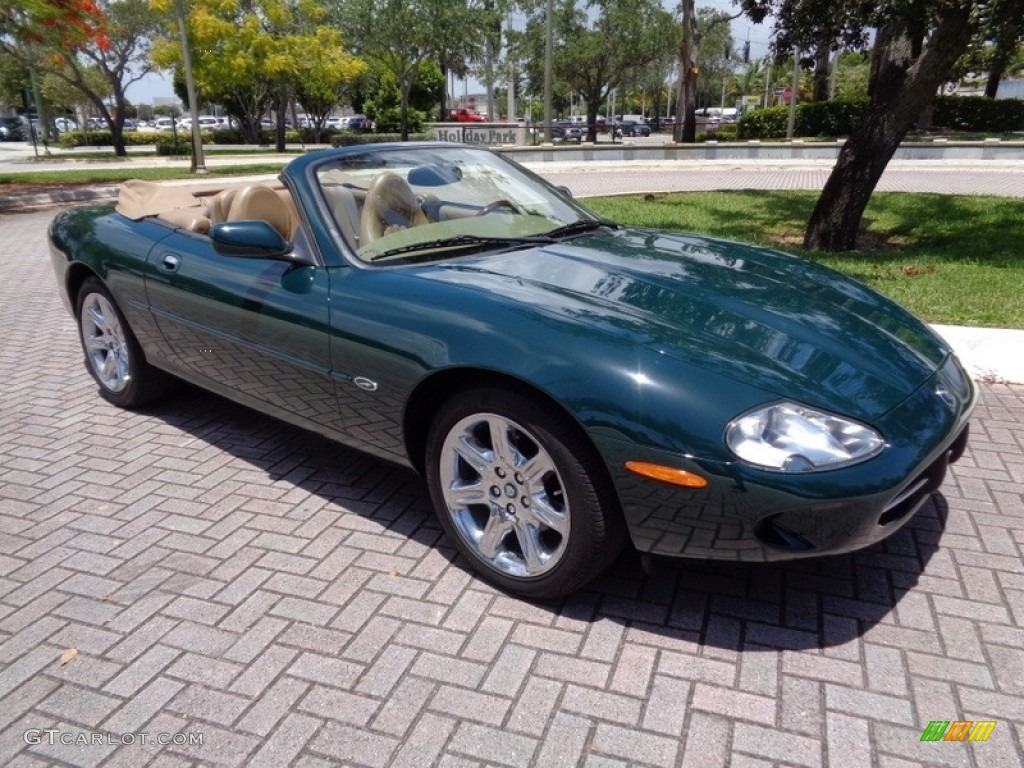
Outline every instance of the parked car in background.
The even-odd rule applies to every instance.
[[[585,134],[585,126],[568,120],[561,120],[552,125],[552,138],[564,141],[572,141],[581,142]]]
[[[24,141],[28,140],[28,131],[25,124],[24,119],[18,116],[9,116],[5,117],[0,117],[0,140],[7,141]]]
[[[456,122],[483,122],[487,121],[487,117],[467,108],[455,108],[449,110],[449,119]]]
[[[372,121],[364,115],[358,114],[348,117],[343,127],[350,130],[370,130],[373,125]]]
[[[78,126],[76,121],[74,119],[67,117],[58,117],[54,119],[54,127],[61,133],[69,131],[77,130]]]
[[[651,128],[645,123],[640,123],[632,121],[623,121],[618,125],[619,131],[618,135],[630,137],[646,137],[651,135]]]

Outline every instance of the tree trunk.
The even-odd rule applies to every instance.
[[[939,18],[928,45],[918,57],[914,56],[916,45],[900,30],[884,27],[878,31],[874,69],[877,73],[871,85],[871,102],[859,127],[846,142],[810,218],[804,241],[804,248],[831,251],[848,251],[856,248],[857,237],[864,211],[886,166],[906,134],[915,123],[968,44],[973,28],[970,18],[970,2],[948,7]]]
[[[407,75],[403,75],[400,84],[400,107],[401,141],[406,142],[409,136],[408,123],[409,97],[412,85],[411,80]]]
[[[680,68],[677,103],[678,118],[674,130],[674,141],[684,143],[693,143],[696,139],[696,96],[697,76],[696,65],[695,4],[694,0],[682,0],[683,12],[683,27],[680,43],[679,70]]]
[[[439,122],[449,122],[447,102],[449,79],[449,68],[445,65],[441,63],[440,67],[444,82],[444,85],[441,92],[438,119]]]
[[[813,91],[812,100],[816,102],[828,101],[830,97],[830,71],[831,53],[828,42],[819,45],[815,55],[815,62],[813,74]]]
[[[286,126],[285,127],[287,101],[283,96],[279,96],[275,101],[275,115],[276,119],[275,142],[275,151],[282,154],[286,148],[285,136]]]

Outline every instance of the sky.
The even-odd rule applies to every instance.
[[[732,21],[732,31],[735,45],[738,50],[742,50],[743,43],[749,39],[751,44],[751,60],[762,58],[767,54],[771,30],[770,24],[755,25],[743,16]],[[170,76],[159,72],[153,72],[128,88],[127,96],[134,104],[153,104],[155,98],[175,98]],[[714,8],[733,15],[738,11],[732,0],[697,0],[696,8]],[[480,93],[484,91],[484,87],[471,78],[465,88],[470,93]],[[678,0],[663,0],[664,7],[674,13],[678,13]],[[461,96],[463,92],[463,85],[460,81],[455,90],[455,97]]]

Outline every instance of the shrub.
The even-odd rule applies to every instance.
[[[224,145],[252,145],[245,137],[241,129],[232,128],[230,129],[221,129],[208,134],[204,132],[203,137],[204,144],[209,143]],[[276,130],[261,130],[258,143],[261,146],[276,143]],[[285,131],[285,143],[299,143],[305,136],[305,129],[301,132],[290,128]],[[304,140],[310,142],[309,137]]]
[[[107,130],[91,130],[86,134],[83,130],[61,132],[58,140],[62,148],[70,149],[78,147],[112,146],[111,133]],[[163,134],[151,132],[134,131],[122,133],[125,146],[142,146],[153,145]]]
[[[752,110],[744,113],[739,121],[737,129],[737,137],[742,140],[783,137],[786,133],[788,118],[788,107],[784,105],[780,105],[767,108]]]
[[[352,146],[384,142],[398,142],[402,140],[399,133],[390,134],[386,133],[360,134],[349,132],[335,133],[331,138],[332,147]],[[409,142],[432,140],[429,134],[425,133],[409,134]]]
[[[847,136],[855,129],[863,114],[868,102],[863,99],[835,99],[824,102],[806,102],[797,105],[794,130],[795,136],[824,137]],[[739,124],[738,137],[742,139],[768,139],[785,137],[788,126],[789,108],[786,104],[768,108],[749,111],[742,116]]]
[[[720,124],[716,130],[712,131],[697,133],[696,138],[697,142],[717,141],[722,142],[737,141],[737,124],[731,123],[727,124]]]
[[[192,150],[191,141],[179,138],[176,142],[173,138],[161,138],[156,144],[156,151],[157,155],[166,156],[177,156],[190,155]]]
[[[934,110],[932,120],[933,126],[955,130],[984,132],[989,133],[1007,133],[1024,130],[1024,101],[1017,99],[1001,99],[997,100],[975,96],[941,96],[935,98],[933,102]]]
[[[834,99],[826,102],[811,102],[798,104],[795,131],[798,136],[838,137],[850,135],[859,123],[868,104],[868,99]]]

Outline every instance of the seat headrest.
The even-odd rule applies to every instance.
[[[383,235],[396,230],[428,223],[429,221],[409,184],[399,175],[390,171],[386,171],[375,178],[368,189],[361,219],[361,243],[367,243]]]
[[[251,185],[240,188],[231,201],[226,221],[251,220],[264,220],[271,224],[281,235],[286,240],[291,237],[292,228],[289,210],[274,191],[268,187],[261,185]]]

